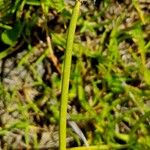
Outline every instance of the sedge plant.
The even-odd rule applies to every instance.
[[[66,47],[65,55],[63,67],[62,81],[61,88],[61,95],[60,112],[60,122],[59,127],[60,125],[59,134],[59,146],[60,150],[66,150],[66,128],[67,110],[68,95],[69,87],[69,82],[71,66],[72,54],[73,44],[75,31],[78,17],[80,8],[81,2],[80,0],[76,0],[75,6],[74,6],[71,18],[70,24],[68,30],[67,40]]]

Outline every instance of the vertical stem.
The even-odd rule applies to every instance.
[[[60,121],[59,138],[59,142],[60,150],[66,150],[66,127],[67,111],[68,93],[69,85],[70,71],[71,67],[72,53],[73,44],[75,31],[78,17],[79,13],[80,5],[81,4],[79,0],[77,0],[75,6],[74,6],[71,19],[68,31],[67,40],[65,56],[64,60],[63,69],[62,81],[61,90],[61,96],[60,113]]]

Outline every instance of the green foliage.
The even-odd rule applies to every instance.
[[[149,29],[150,17],[147,9],[143,9],[144,5],[137,0],[134,0],[129,4],[119,1],[101,0],[100,8],[94,6],[92,1],[83,2],[80,11],[80,15],[77,22],[76,33],[71,33],[71,36],[75,35],[73,45],[67,47],[72,49],[72,61],[70,75],[68,99],[68,105],[65,103],[64,111],[69,113],[70,118],[68,120],[77,123],[85,136],[89,144],[89,149],[128,149],[145,150],[150,149],[150,110],[149,106],[150,102],[150,63],[149,59],[150,47],[149,39],[150,35]],[[61,82],[63,66],[63,62],[65,55],[68,33],[68,26],[71,18],[74,1],[52,0],[0,0],[0,100],[0,125],[0,143],[4,143],[2,149],[18,149],[18,144],[20,149],[41,149],[45,146],[53,146],[48,149],[58,148],[58,128],[60,119],[59,114],[61,92]],[[74,133],[73,129],[67,124],[67,138],[62,142],[66,142],[67,147],[77,146],[74,148],[67,148],[74,150],[81,149],[87,149],[83,144],[78,134]],[[47,135],[53,135],[52,139]],[[56,141],[52,141],[56,136]]]
[[[41,5],[43,8],[46,14],[47,13],[48,13],[49,8],[52,8],[57,10],[58,11],[62,11],[64,8],[64,1],[62,0],[26,0],[26,4],[30,5],[39,6]]]
[[[16,24],[13,28],[9,30],[5,30],[1,35],[1,38],[4,43],[12,46],[13,45],[16,43],[21,34],[23,28],[23,24],[22,24],[19,22],[17,23]]]

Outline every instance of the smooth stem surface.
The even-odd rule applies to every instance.
[[[61,88],[61,98],[60,115],[60,121],[59,138],[59,142],[60,150],[66,150],[66,127],[67,111],[68,93],[69,85],[70,71],[71,67],[72,53],[74,37],[77,21],[79,13],[80,5],[81,4],[79,0],[77,0],[73,10],[71,19],[68,31],[67,42],[65,55],[63,67],[62,83]]]
[[[86,147],[79,147],[69,148],[66,150],[104,150],[117,149],[123,149],[128,147],[128,145],[126,144],[123,145],[119,144],[111,144],[107,145],[98,145]]]

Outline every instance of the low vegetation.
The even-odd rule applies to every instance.
[[[146,150],[150,150],[150,57],[150,2],[147,0],[124,0],[123,2],[119,0],[105,0],[93,2],[89,0],[81,3],[79,16],[76,25],[76,30],[74,35],[74,42],[72,48],[72,58],[67,109],[67,127],[65,143],[70,150],[83,150],[88,148],[90,150],[104,149],[108,150],[113,149]],[[61,100],[61,86],[63,75],[63,63],[65,59],[65,54],[68,35],[67,33],[75,4],[75,0],[18,0],[14,1],[10,0],[0,0],[0,117],[0,148],[3,149],[59,149],[59,128]],[[75,129],[80,130],[80,133],[75,131]],[[84,135],[85,139],[80,134]]]

